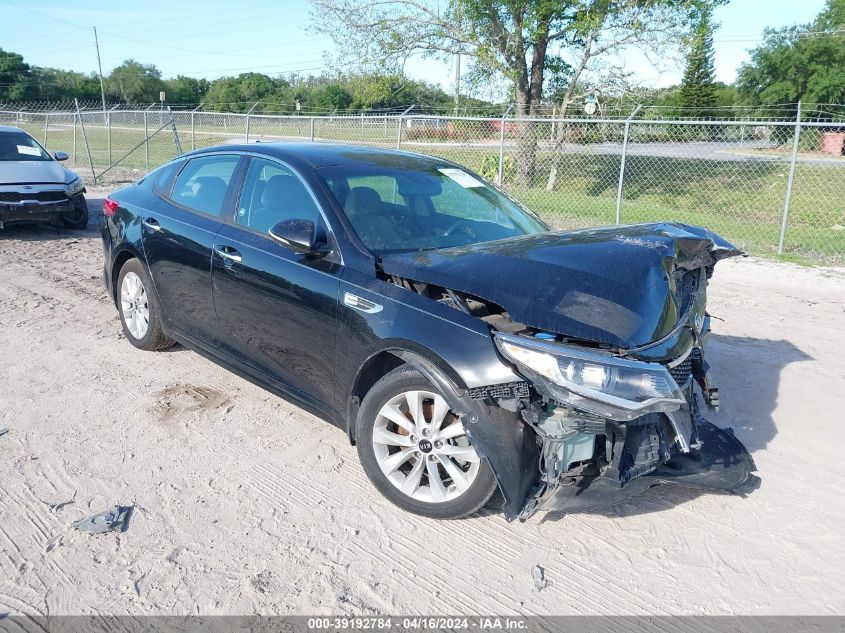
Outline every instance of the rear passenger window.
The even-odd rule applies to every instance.
[[[152,185],[155,190],[165,195],[169,192],[172,181],[175,174],[184,163],[183,161],[175,161],[157,169],[151,173],[148,177],[144,179],[151,178]]]
[[[170,197],[175,203],[210,215],[219,216],[221,212],[226,192],[231,179],[239,162],[239,157],[234,155],[210,156],[191,159],[177,177]]]

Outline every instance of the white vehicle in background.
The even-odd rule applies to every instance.
[[[73,229],[84,229],[88,223],[88,208],[84,197],[85,187],[81,177],[59,163],[68,159],[68,154],[58,151],[52,155],[29,134],[17,127],[0,126],[0,230],[9,223],[26,222],[47,222],[56,227],[64,226]]]

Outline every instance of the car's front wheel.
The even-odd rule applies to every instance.
[[[120,270],[117,287],[119,310],[124,333],[129,341],[137,348],[148,351],[163,349],[174,344],[174,341],[164,334],[162,328],[162,315],[149,276],[142,263],[137,259],[129,259]]]
[[[418,372],[409,366],[403,366],[386,375],[370,389],[360,407],[357,426],[357,447],[364,470],[375,486],[387,499],[405,510],[431,518],[452,519],[464,517],[476,511],[488,501],[495,489],[495,478],[487,462],[479,458],[459,418],[436,388]]]
[[[66,228],[78,230],[83,230],[87,227],[89,220],[89,216],[87,202],[83,195],[78,195],[71,200],[72,209],[62,216],[62,222]]]

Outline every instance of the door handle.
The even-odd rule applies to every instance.
[[[154,218],[146,218],[142,221],[142,225],[154,231],[160,231],[161,227],[158,221]]]
[[[215,252],[222,257],[227,260],[234,262],[241,262],[242,258],[241,254],[237,250],[232,247],[228,246],[223,246],[219,247],[215,247]]]

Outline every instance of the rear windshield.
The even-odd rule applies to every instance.
[[[0,161],[49,161],[53,159],[36,140],[24,132],[12,131],[0,131]]]

